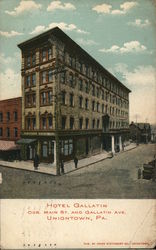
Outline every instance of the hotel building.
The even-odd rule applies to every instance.
[[[59,148],[59,157],[65,161],[72,159],[75,155],[79,158],[98,153],[104,150],[113,152],[122,150],[122,146],[125,140],[129,139],[129,94],[131,91],[84,50],[60,29],[57,27],[24,42],[17,46],[21,49],[22,59],[21,69],[22,83],[22,138],[21,143],[23,146],[23,159],[32,159],[35,151],[39,153],[40,161],[56,163],[57,148]]]

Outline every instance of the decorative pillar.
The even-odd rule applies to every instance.
[[[122,143],[121,134],[119,137],[119,150],[122,151]]]
[[[39,156],[40,158],[41,145],[40,141],[38,139],[37,144],[37,153]]]
[[[114,142],[114,135],[112,135],[111,138],[111,149],[112,153],[115,153]]]
[[[40,91],[39,93],[40,85],[40,70],[38,66],[36,69],[36,129],[39,129],[40,127],[40,112],[39,114],[40,110]],[[39,60],[40,56],[39,49],[36,53],[36,63],[39,63]]]
[[[52,141],[54,144],[54,160],[53,164],[56,164],[56,141]]]

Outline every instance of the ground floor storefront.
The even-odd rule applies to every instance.
[[[20,147],[16,145],[15,141],[10,141],[0,140],[0,159],[7,161],[20,160]]]
[[[60,133],[57,141],[55,134],[51,134],[34,135],[23,136],[23,138],[17,142],[21,145],[21,160],[33,160],[36,153],[37,153],[41,162],[56,163],[56,150],[57,144],[59,149],[59,158],[65,162],[74,159],[75,155],[79,159],[85,158],[85,157],[97,154],[102,152],[103,150],[112,152],[113,153],[118,152],[124,149],[124,142],[128,140],[128,133],[114,132],[104,133],[98,131],[94,132],[91,131],[90,133],[83,132],[79,133],[73,132]]]

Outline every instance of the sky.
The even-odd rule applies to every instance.
[[[134,1],[112,0],[62,0],[58,1],[44,0],[0,0],[0,100],[16,97],[21,95],[21,77],[20,73],[21,65],[21,58],[20,51],[17,45],[22,42],[56,26],[60,28],[108,70],[113,74],[125,85],[133,92],[130,95],[130,121],[145,122],[156,123],[156,75],[155,71],[156,59],[156,1],[152,0],[138,0]]]

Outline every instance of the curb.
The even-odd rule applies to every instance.
[[[58,176],[50,173],[48,173],[36,171],[30,169],[26,169],[14,167],[9,166],[5,165],[4,165],[0,163],[0,166],[9,168],[19,170],[31,172],[35,172],[35,173],[48,175],[53,176]]]
[[[69,173],[74,172],[80,169],[90,166],[105,160],[108,159],[113,158],[111,157],[108,157],[101,159],[95,162],[88,164],[84,166],[78,167],[75,169],[71,170],[68,172],[64,173],[64,175],[68,174]]]

